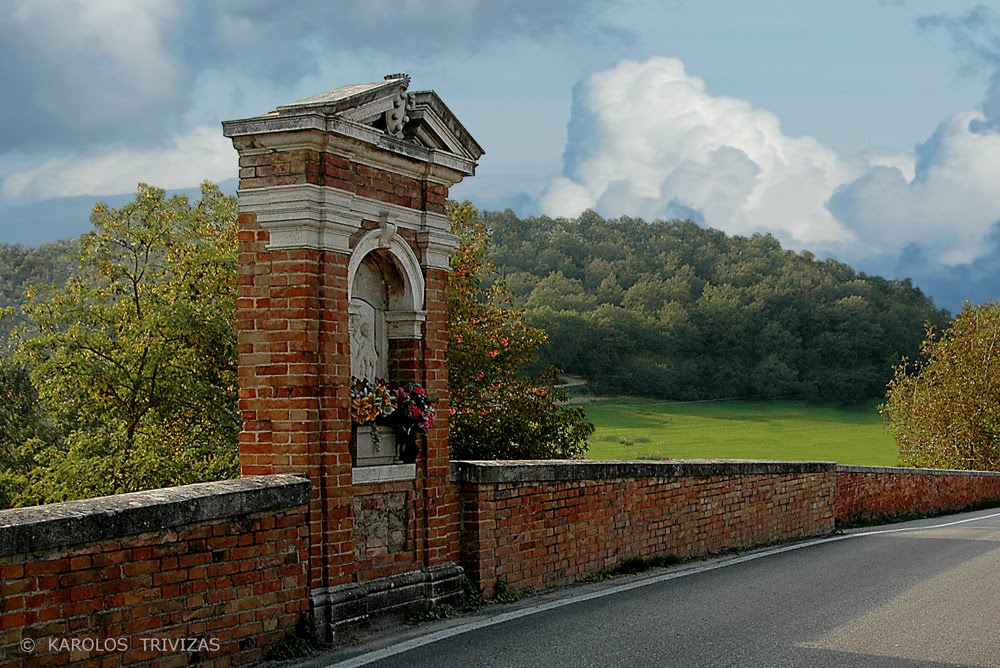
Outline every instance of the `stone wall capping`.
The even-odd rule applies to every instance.
[[[311,483],[298,475],[280,474],[243,478],[190,485],[30,507],[0,510],[0,556],[40,552],[66,546],[188,526],[194,523],[228,517],[238,517],[254,513],[291,507],[309,503]]]
[[[655,478],[706,477],[732,475],[766,475],[834,472],[836,464],[832,462],[805,462],[705,459],[701,460],[654,461],[528,460],[494,461],[459,461],[452,464],[452,479],[457,482],[472,483],[495,483],[510,482],[592,480],[618,478]]]
[[[901,467],[880,467],[845,465],[838,465],[836,469],[838,473],[880,474],[891,475],[906,475],[961,476],[981,478],[1000,477],[1000,472],[988,471],[979,471],[948,469],[936,469]]]

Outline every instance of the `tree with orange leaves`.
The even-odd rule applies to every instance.
[[[461,244],[452,259],[448,288],[450,336],[449,340],[450,438],[452,457],[458,459],[528,459],[581,457],[587,450],[587,437],[594,431],[581,407],[563,407],[564,392],[555,387],[559,372],[550,368],[532,377],[523,370],[534,360],[538,347],[546,342],[545,332],[526,324],[523,312],[514,307],[489,253],[489,235],[473,204],[449,202],[447,212]]]
[[[1000,303],[992,301],[978,305],[966,304],[948,328],[940,333],[930,328],[922,345],[922,359],[916,362],[905,360],[895,368],[895,376],[889,386],[886,402],[880,408],[898,445],[900,463],[909,466],[973,470],[1000,470]]]

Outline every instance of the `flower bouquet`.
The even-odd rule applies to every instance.
[[[434,423],[437,396],[430,394],[421,385],[412,383],[404,385],[379,379],[374,381],[352,378],[351,403],[351,421],[359,426],[371,425],[373,444],[377,452],[379,440],[377,425],[383,425],[391,427],[402,446],[399,456],[404,463],[414,463],[418,451],[417,434],[425,434]]]
[[[405,386],[396,384],[390,387],[396,402],[397,408],[389,418],[399,440],[404,444],[400,455],[403,462],[410,463],[414,461],[418,450],[417,443],[417,434],[421,433],[426,434],[429,428],[434,425],[436,396],[428,394],[425,388],[418,384],[409,384]]]
[[[359,426],[370,425],[374,448],[378,452],[380,437],[377,427],[378,420],[390,417],[397,407],[394,396],[385,380],[377,379],[373,382],[366,379],[352,378],[351,391],[351,416],[352,422]]]

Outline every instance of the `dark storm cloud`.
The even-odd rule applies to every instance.
[[[133,12],[103,13],[64,3],[7,3],[0,15],[0,82],[4,88],[0,100],[0,153],[11,149],[60,148],[87,141],[92,137],[128,139],[147,138],[163,130],[160,120],[180,112],[187,103],[182,93],[187,77],[180,62],[172,63],[163,57],[156,39],[169,39],[173,26],[164,15],[142,17]]]
[[[970,128],[973,132],[987,133],[1000,131],[1000,16],[984,5],[978,5],[962,15],[937,14],[919,18],[916,23],[922,30],[939,29],[948,33],[961,60],[965,72],[976,72],[984,70],[990,72],[990,81],[981,108],[985,119],[971,121]]]
[[[972,262],[955,266],[946,266],[929,259],[923,248],[914,243],[902,249],[893,268],[883,267],[885,275],[910,278],[932,297],[937,305],[956,313],[961,310],[963,302],[968,301],[976,304],[1000,298],[1000,226],[1000,222],[994,224],[988,240],[990,251]]]
[[[314,71],[327,53],[406,55],[411,59],[451,52],[459,56],[516,34],[537,40],[586,19],[590,3],[561,0],[454,1],[384,0],[307,1],[279,3],[268,0],[198,2],[194,0],[148,3],[51,2],[44,0],[14,0],[0,14],[0,118],[0,152],[66,149],[88,145],[163,140],[183,123],[183,113],[191,107],[193,84],[198,73],[207,70],[238,73],[288,86]]]
[[[200,9],[201,13],[214,13],[215,33],[229,41],[242,39],[243,33],[255,38],[243,55],[262,48],[267,51],[276,47],[284,51],[300,49],[304,45],[286,42],[291,37],[333,47],[354,48],[399,54],[438,53],[449,50],[473,50],[494,41],[516,33],[536,40],[586,17],[593,2],[570,0],[451,0],[355,0],[276,3],[270,0],[226,0]]]

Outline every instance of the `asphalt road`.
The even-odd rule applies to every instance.
[[[311,666],[457,667],[480,666],[658,666],[817,666],[821,667],[1000,666],[1000,513],[993,510],[856,531],[845,536],[647,573],[642,577],[571,588],[441,624],[431,625],[313,660]]]

